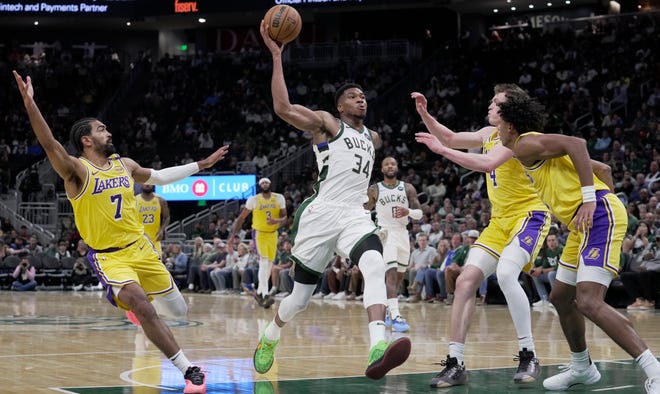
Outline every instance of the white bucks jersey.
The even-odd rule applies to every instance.
[[[397,181],[396,185],[390,186],[386,185],[382,182],[377,182],[378,192],[378,197],[375,204],[377,222],[379,226],[388,228],[406,226],[408,223],[408,217],[394,218],[393,213],[394,207],[404,207],[409,208],[409,205],[406,192],[405,183],[401,181]]]
[[[358,131],[342,121],[337,135],[329,141],[314,145],[313,148],[316,156],[319,173],[318,179],[314,186],[315,198],[355,206],[361,206],[368,200],[367,193],[375,156],[375,152],[370,130],[365,127]]]

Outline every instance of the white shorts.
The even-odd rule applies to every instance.
[[[383,256],[388,270],[392,268],[396,267],[398,272],[405,272],[408,266],[410,255],[410,245],[409,234],[406,228],[401,229],[397,228],[385,227],[383,229],[387,232],[387,236],[383,246]]]
[[[335,253],[344,258],[349,258],[352,250],[360,242],[378,229],[371,219],[371,213],[361,207],[351,207],[343,205],[334,205],[324,200],[314,200],[308,205],[299,210],[296,214],[292,250],[292,259],[305,270],[320,277]]]

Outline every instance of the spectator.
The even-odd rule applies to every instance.
[[[37,283],[35,280],[36,271],[35,267],[31,265],[29,260],[27,257],[23,257],[20,262],[16,267],[12,275],[14,279],[12,286],[12,290],[19,291],[28,291],[36,289]]]
[[[549,284],[550,288],[554,285],[559,259],[564,248],[560,245],[556,234],[550,233],[546,238],[545,243],[535,261],[534,266],[529,272],[533,280],[539,300],[533,304],[534,307],[547,306],[552,306],[549,301],[548,294],[545,284]]]

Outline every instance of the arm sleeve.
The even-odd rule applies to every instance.
[[[159,170],[151,169],[151,177],[144,183],[149,184],[162,186],[185,178],[200,171],[198,163],[194,162],[188,164],[166,168]]]

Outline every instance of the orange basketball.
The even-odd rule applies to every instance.
[[[267,25],[269,36],[274,40],[283,44],[290,42],[297,38],[302,28],[302,20],[300,14],[292,7],[288,5],[277,5],[270,8],[265,15],[264,19]]]

